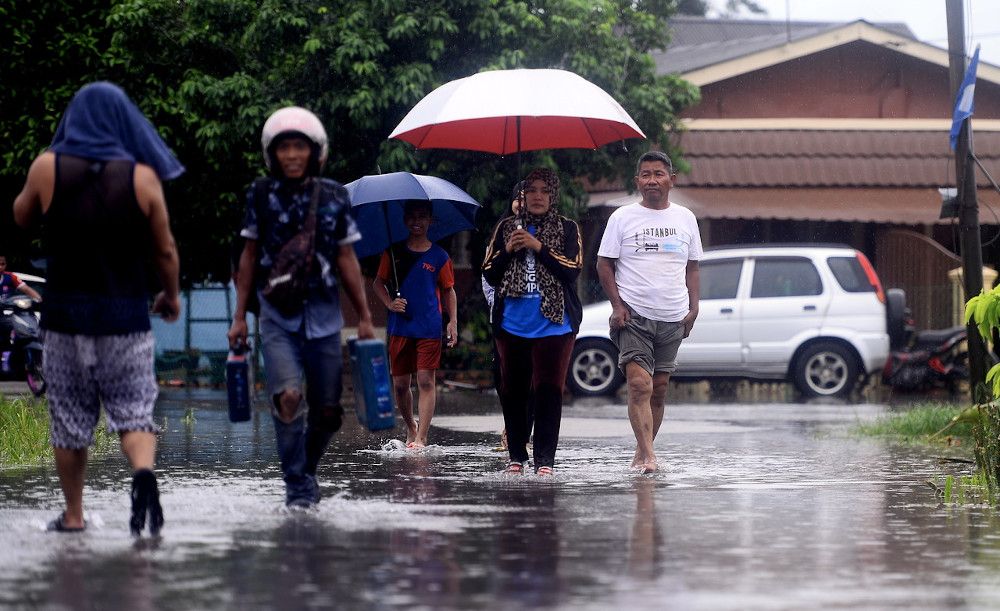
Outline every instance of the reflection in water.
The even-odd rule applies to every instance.
[[[332,567],[325,558],[329,546],[326,529],[323,522],[305,512],[290,515],[275,533],[275,553],[274,564],[270,567],[273,577],[270,581],[271,599],[268,606],[273,609],[290,610],[312,608],[330,608],[336,603],[335,598],[327,596],[326,578]]]
[[[393,502],[408,503],[428,503],[436,501],[438,497],[438,487],[436,482],[431,476],[431,458],[426,454],[404,450],[402,451],[412,453],[395,463],[394,476],[391,483],[391,498]]]
[[[654,477],[637,477],[632,484],[636,495],[636,512],[628,544],[628,568],[631,576],[637,580],[652,581],[658,578],[661,572],[662,557],[660,551],[663,544],[663,536],[658,523],[654,505],[654,493],[657,485]]]
[[[58,558],[55,562],[55,571],[53,587],[50,593],[49,606],[68,608],[94,608],[94,603],[87,582],[85,573],[91,563],[89,558],[81,557],[75,554],[71,554]]]
[[[454,535],[419,529],[394,529],[389,534],[389,552],[373,570],[371,575],[378,576],[378,583],[384,584],[378,594],[406,604],[422,604],[434,608],[446,608],[455,606],[458,601],[462,571],[454,556]]]
[[[497,551],[495,561],[494,592],[511,608],[530,608],[554,605],[561,599],[563,585],[559,572],[561,554],[559,531],[559,520],[569,517],[558,515],[555,509],[556,485],[552,482],[527,481],[514,483],[496,490],[494,499],[499,512],[499,520],[492,533]]]
[[[112,606],[116,608],[140,611],[152,611],[159,608],[154,599],[154,582],[157,568],[149,552],[156,549],[157,544],[155,539],[144,538],[137,541],[132,550],[119,555],[106,556],[97,551],[83,546],[62,550],[53,561],[53,575],[46,608],[63,609],[93,609]]]
[[[1000,522],[993,508],[940,505],[923,481],[947,470],[924,448],[853,438],[844,433],[855,420],[884,412],[884,406],[807,405],[671,405],[660,443],[665,468],[654,476],[636,476],[625,470],[632,436],[624,407],[580,402],[567,408],[559,473],[550,481],[500,476],[505,457],[493,451],[497,429],[484,419],[500,415],[493,405],[464,407],[482,427],[436,429],[437,452],[382,452],[392,432],[372,434],[349,420],[322,467],[323,502],[308,512],[286,511],[269,428],[228,423],[224,403],[196,406],[194,423],[183,424],[184,401],[161,410],[165,425],[160,458],[167,523],[161,541],[128,537],[128,500],[120,493],[130,471],[119,455],[94,458],[87,492],[94,528],[80,537],[59,537],[40,531],[60,503],[54,469],[0,470],[0,608],[255,609],[620,608],[634,609],[987,608],[1000,597]]]
[[[417,525],[403,529],[389,523],[389,552],[373,571],[385,588],[384,595],[390,595],[395,601],[407,601],[411,604],[424,604],[436,608],[454,606],[459,592],[461,570],[454,557],[454,535],[442,533]],[[438,483],[432,473],[432,456],[427,453],[403,450],[409,454],[395,464],[396,475],[391,481],[391,500],[396,503],[424,504],[437,502],[440,498]]]

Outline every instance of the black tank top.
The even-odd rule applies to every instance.
[[[98,162],[69,155],[57,155],[55,186],[52,202],[43,217],[43,239],[48,257],[46,293],[42,306],[41,327],[58,332],[87,335],[117,335],[150,330],[147,297],[147,267],[152,247],[148,220],[139,207],[133,184],[134,162],[127,160]]]

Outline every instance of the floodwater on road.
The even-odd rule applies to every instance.
[[[635,444],[621,399],[580,399],[566,406],[554,479],[502,476],[507,456],[497,450],[502,421],[494,394],[442,391],[430,447],[418,453],[397,447],[403,429],[369,434],[350,413],[319,471],[323,500],[313,511],[286,511],[270,419],[260,404],[250,423],[229,423],[222,392],[163,392],[155,415],[164,428],[159,447],[158,473],[166,522],[160,539],[130,538],[128,528],[130,472],[119,451],[91,460],[85,499],[89,530],[80,536],[44,533],[44,525],[62,509],[54,467],[0,470],[0,602],[2,608],[84,609],[468,609],[546,608],[561,609],[995,609],[1000,598],[1000,521],[991,507],[940,503],[925,480],[972,473],[971,465],[937,460],[940,453],[969,457],[971,450],[937,450],[851,435],[852,426],[893,409],[883,404],[670,404],[656,445],[663,469],[655,475],[636,475],[627,469]]]

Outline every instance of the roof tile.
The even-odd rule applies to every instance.
[[[799,187],[936,187],[954,184],[954,157],[946,133],[933,131],[897,132],[892,131],[808,130],[779,130],[769,131],[747,130],[707,130],[684,132],[679,142],[692,169],[691,173],[678,178],[678,183],[687,186],[711,187],[766,186]],[[978,155],[987,167],[1000,165],[1000,132],[981,132],[975,134],[976,150],[989,152]],[[990,187],[989,180],[979,171],[977,180],[982,187]]]

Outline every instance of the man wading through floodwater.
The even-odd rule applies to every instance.
[[[342,354],[341,329],[344,323],[339,300],[336,272],[359,317],[358,338],[374,339],[374,332],[353,243],[362,238],[350,212],[348,193],[339,183],[318,176],[327,156],[327,134],[316,115],[300,107],[285,107],[272,114],[263,127],[262,146],[266,163],[273,177],[253,185],[248,192],[246,214],[241,235],[247,240],[239,261],[236,310],[228,336],[231,347],[247,341],[246,311],[251,291],[257,292],[260,303],[259,317],[264,361],[282,472],[286,486],[286,506],[309,507],[321,499],[316,477],[317,466],[334,433],[341,427]],[[272,303],[260,293],[281,250],[302,228],[310,214],[315,214],[315,237],[306,293],[290,311]],[[303,376],[306,384],[305,401],[302,393]]]
[[[43,368],[51,417],[50,436],[67,508],[47,528],[59,532],[84,531],[83,492],[88,452],[103,404],[109,431],[120,435],[122,449],[134,469],[130,529],[137,536],[148,523],[150,534],[158,534],[164,520],[153,470],[158,429],[151,416],[158,392],[154,369],[154,342],[149,316],[145,260],[150,256],[162,289],[151,309],[170,323],[178,319],[180,311],[177,250],[170,228],[161,182],[180,176],[185,170],[147,120],[119,87],[109,83],[94,83],[81,89],[67,107],[49,149],[32,163],[24,188],[14,203],[14,220],[23,227],[40,220],[47,257],[47,282],[40,323],[43,330]]]
[[[658,469],[653,443],[662,422],[669,379],[676,366],[676,356],[682,339],[688,337],[698,314],[700,280],[699,269],[702,247],[697,221],[690,210],[669,201],[668,196],[676,178],[669,157],[661,152],[651,151],[642,155],[637,164],[636,185],[642,197],[642,201],[618,209],[610,217],[599,248],[597,270],[601,284],[609,298],[613,309],[609,322],[611,338],[619,349],[619,366],[626,375],[629,400],[628,413],[637,443],[631,467],[643,473]]]

